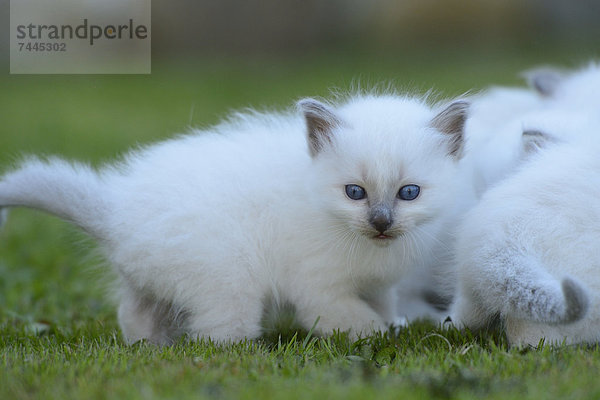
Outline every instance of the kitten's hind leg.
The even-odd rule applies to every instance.
[[[131,344],[143,339],[146,339],[152,343],[163,345],[167,345],[172,343],[184,333],[184,325],[187,318],[187,312],[177,308],[168,302],[158,301],[148,296],[144,296],[132,290],[127,291],[123,290],[121,294],[121,300],[118,312],[118,318],[126,343]]]
[[[260,337],[263,331],[262,322],[264,309],[263,296],[249,291],[241,294],[239,288],[237,292],[233,290],[223,290],[220,296],[204,301],[195,309],[191,309],[186,326],[186,332],[190,334],[193,339],[209,338],[217,342],[234,342],[246,339],[255,339]]]
[[[459,280],[461,292],[457,297],[453,311],[459,321],[470,327],[481,317],[480,311],[484,311],[483,315],[492,316],[498,314],[503,318],[509,317],[549,324],[563,324],[577,321],[585,315],[588,305],[588,297],[584,287],[568,277],[561,281],[550,274],[539,258],[513,248],[507,247],[499,251],[464,266]]]
[[[588,297],[586,289],[574,280],[566,276],[561,282],[545,270],[539,259],[529,256],[515,257],[512,263],[503,267],[511,272],[497,282],[496,290],[502,290],[502,293],[496,293],[492,290],[487,293],[489,298],[496,296],[500,299],[500,313],[507,316],[549,324],[566,324],[581,320],[587,311],[588,305]]]

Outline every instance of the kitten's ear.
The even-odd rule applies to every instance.
[[[548,97],[552,96],[555,92],[564,78],[563,72],[557,69],[546,67],[542,67],[526,71],[523,74],[529,86],[539,93],[541,96]]]
[[[532,130],[523,130],[522,137],[523,152],[527,155],[534,153],[536,153],[541,149],[545,148],[549,144],[558,142],[558,139],[553,136],[538,130]]]
[[[332,133],[335,128],[341,125],[341,121],[330,107],[314,99],[309,98],[298,101],[298,107],[303,113],[306,121],[308,138],[308,143],[311,156],[316,156],[322,150],[325,145],[332,143]]]
[[[453,102],[444,109],[432,119],[431,124],[432,127],[440,132],[449,136],[450,140],[450,149],[449,154],[453,156],[457,159],[461,157],[464,143],[464,129],[470,104],[464,100],[458,100]]]

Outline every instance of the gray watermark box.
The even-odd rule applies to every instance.
[[[151,0],[10,0],[10,74],[147,74],[151,72]]]

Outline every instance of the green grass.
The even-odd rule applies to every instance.
[[[297,337],[285,340],[249,342],[226,346],[183,341],[171,347],[159,348],[143,343],[126,347],[120,336],[111,299],[108,269],[93,251],[93,243],[62,221],[31,210],[13,210],[0,236],[0,398],[144,398],[240,398],[244,399],[293,398],[403,398],[519,399],[528,398],[600,398],[600,350],[595,347],[564,347],[523,350],[509,349],[499,333],[475,336],[420,323],[401,330],[352,342],[343,334],[328,338]],[[519,71],[544,61],[572,65],[569,53],[510,55],[491,53],[385,55],[370,58],[336,54],[294,59],[213,60],[155,64],[151,76],[1,76],[0,172],[22,153],[55,154],[96,163],[114,158],[129,148],[187,130],[189,126],[207,126],[234,109],[249,106],[273,108],[290,107],[300,96],[326,96],[331,88],[347,88],[359,81],[365,87],[383,80],[420,94],[433,87],[447,97],[491,84],[517,84]]]

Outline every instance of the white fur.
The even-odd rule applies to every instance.
[[[558,106],[563,109],[581,112],[584,111],[592,113],[598,113],[600,103],[598,95],[600,92],[600,65],[594,62],[590,62],[585,66],[574,71],[559,73],[558,81],[547,99],[551,106]]]
[[[450,316],[454,323],[476,329],[485,327],[495,316],[499,316],[504,323],[510,344],[536,346],[543,337],[547,343],[562,343],[597,342],[600,338],[600,183],[600,141],[597,137],[599,123],[565,114],[557,135],[571,139],[551,144],[528,162],[516,174],[485,193],[481,201],[467,216],[459,231],[457,250],[458,278],[458,293]],[[570,134],[563,132],[569,128],[574,131]]]
[[[437,257],[435,252],[445,210],[454,201],[456,157],[449,155],[449,136],[430,128],[435,113],[420,100],[388,96],[378,97],[366,96],[350,100],[333,111],[341,123],[332,127],[330,142],[311,158],[307,147],[305,122],[299,114],[243,114],[213,129],[174,139],[131,153],[121,164],[95,172],[84,165],[55,160],[48,162],[28,161],[0,181],[0,206],[28,206],[42,209],[73,221],[97,238],[121,277],[120,324],[128,343],[144,338],[165,344],[182,333],[219,340],[235,340],[260,336],[264,303],[271,298],[277,304],[292,303],[299,323],[308,329],[318,320],[317,333],[330,333],[336,328],[358,334],[383,329],[397,317],[394,284],[411,269],[427,267]],[[367,220],[370,207],[384,203],[392,207],[394,223],[387,232],[394,239],[375,239],[376,232]],[[421,195],[411,202],[396,199],[399,188],[407,184],[421,185]],[[367,190],[367,200],[350,200],[344,193],[345,184],[359,184]]]
[[[533,89],[510,88],[493,88],[472,98],[469,118],[465,126],[466,148],[465,155],[461,161],[462,174],[471,177],[476,195],[480,196],[488,189],[512,174],[524,159],[522,133],[525,129],[553,127],[555,123],[559,124],[563,113],[595,116],[600,108],[600,67],[594,62],[569,74],[546,68],[532,71],[527,74]],[[569,131],[567,135],[579,135],[578,131]],[[543,88],[543,92],[536,92],[536,88]]]
[[[521,119],[528,114],[540,109],[542,100],[538,94],[528,89],[506,88],[493,88],[481,94],[472,98],[469,116],[465,126],[466,148],[465,155],[461,161],[461,169],[463,174],[471,177],[474,191],[478,197],[490,187],[511,173],[521,156]]]

